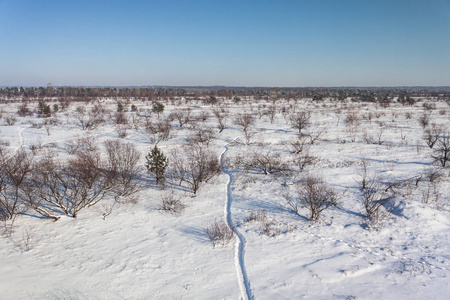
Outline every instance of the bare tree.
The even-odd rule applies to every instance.
[[[248,155],[242,159],[245,168],[250,169],[258,169],[262,171],[266,175],[270,174],[279,173],[288,170],[287,164],[282,161],[280,157],[279,153],[274,153],[269,150],[264,152],[260,151],[255,151],[249,155]]]
[[[275,103],[271,105],[270,105],[267,110],[267,114],[269,117],[271,124],[273,124],[275,115],[276,115],[277,107],[276,109],[276,105]]]
[[[31,171],[32,167],[32,157],[22,149],[21,149],[8,158],[1,152],[0,173],[0,215],[6,219],[13,219],[18,213],[23,211],[25,207],[23,199],[22,188],[26,181],[27,177]]]
[[[236,125],[241,127],[244,133],[247,145],[249,142],[252,134],[251,131],[251,127],[254,125],[255,121],[251,114],[247,113],[237,116],[234,122]]]
[[[213,113],[216,118],[218,122],[218,126],[219,132],[220,133],[226,128],[225,121],[226,116],[227,118],[228,113],[220,110],[219,109],[215,109],[214,108]]]
[[[298,130],[300,136],[301,134],[302,136],[302,130],[306,129],[310,124],[311,113],[308,111],[302,111],[291,115],[289,119],[292,127]]]
[[[190,116],[191,114],[191,109],[189,108],[187,109],[180,109],[176,111],[171,114],[171,117],[177,120],[179,124],[180,128],[187,123],[190,122],[191,118]]]
[[[199,119],[203,122],[205,122],[210,118],[210,114],[206,111],[202,110],[204,111],[201,111],[199,115]]]
[[[86,109],[82,106],[78,106],[75,113],[75,119],[77,119],[79,124],[83,130],[89,129],[91,130],[97,128],[100,124],[104,122],[104,118],[105,110],[99,105],[95,105],[91,110],[90,112],[86,112]]]
[[[425,140],[428,146],[432,149],[438,140],[442,133],[444,133],[444,127],[441,125],[439,125],[434,123],[430,125],[432,126],[431,127],[425,128],[424,133],[423,139]]]
[[[184,180],[190,187],[195,195],[203,183],[206,183],[217,175],[221,170],[220,162],[217,155],[205,147],[200,145],[189,145],[184,147],[184,155],[185,159],[180,159],[180,151],[173,151],[172,154],[173,159],[170,162],[174,171],[176,172],[176,177],[180,180],[180,184]]]
[[[175,179],[179,181],[179,185],[181,185],[184,180],[186,176],[187,171],[186,168],[184,158],[183,159],[184,153],[177,148],[173,148],[175,149],[172,149],[170,155],[171,153],[170,165],[172,169],[171,170],[171,175],[170,175],[175,181]]]
[[[446,132],[448,133],[441,135],[438,139],[436,146],[434,149],[434,153],[433,157],[435,160],[435,162],[439,162],[442,166],[442,167],[446,167],[447,166],[447,162],[450,161],[450,132]]]

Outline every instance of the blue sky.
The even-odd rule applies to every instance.
[[[232,1],[70,1],[0,0],[0,86],[37,85],[159,85],[293,86],[353,86],[450,85],[450,0],[406,1],[399,0],[383,1],[356,0],[314,1]]]

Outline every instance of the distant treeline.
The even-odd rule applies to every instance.
[[[443,100],[450,100],[450,87],[406,87],[384,88],[360,88],[356,87],[342,88],[261,88],[205,87],[111,87],[73,87],[67,86],[55,87],[50,84],[45,87],[8,87],[0,88],[0,98],[3,100],[22,100],[22,101],[54,98],[58,98],[58,100],[89,101],[95,98],[132,98],[139,100],[169,99],[174,97],[199,98],[212,96],[225,98],[242,97],[252,97],[256,99],[293,99],[310,98],[314,100],[321,100],[325,99],[342,100],[349,98],[349,97],[356,101],[367,101],[374,102],[391,101],[395,98],[399,101],[407,101],[414,97],[428,98],[431,97]]]

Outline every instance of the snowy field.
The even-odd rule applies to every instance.
[[[177,99],[159,101],[165,106],[161,113],[153,112],[154,103],[146,101],[121,101],[125,112],[117,113],[117,100],[107,99],[86,104],[74,102],[67,107],[58,103],[58,112],[53,112],[55,102],[47,101],[52,111],[50,118],[36,114],[37,102],[27,104],[32,115],[18,116],[19,103],[1,104],[0,139],[4,161],[24,150],[35,163],[49,157],[61,163],[75,157],[77,144],[89,145],[105,157],[105,141],[116,140],[134,145],[140,153],[137,177],[140,190],[130,197],[116,197],[108,193],[97,204],[81,209],[75,218],[54,207],[45,206],[60,219],[55,221],[20,203],[20,212],[10,220],[3,220],[0,241],[0,299],[450,299],[450,213],[450,160],[444,169],[440,160],[439,139],[431,149],[425,137],[445,139],[450,129],[450,107],[445,103],[426,98],[409,107],[396,103],[383,107],[376,103],[313,101],[307,99],[267,101],[243,98],[240,102],[221,98],[217,104],[208,104],[204,101]],[[210,180],[202,181],[195,195],[190,184],[179,179],[173,162],[191,160],[183,150],[188,143],[212,152],[221,164],[221,171]],[[320,179],[336,196],[337,204],[322,211],[317,221],[310,220],[310,212],[296,193],[309,175]],[[165,185],[157,185],[155,176],[145,168],[146,156],[156,143],[169,160]],[[367,177],[376,187],[375,204],[379,203],[378,215],[369,218],[363,204],[362,181],[365,166]],[[212,245],[204,231],[215,221],[234,229],[234,237],[229,241]],[[162,210],[162,199],[179,199],[181,213]],[[293,125],[296,116],[308,119],[300,130]],[[85,125],[100,107],[95,126]],[[268,167],[258,159],[275,163]],[[219,118],[224,126],[220,133]]]

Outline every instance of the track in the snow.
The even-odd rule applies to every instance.
[[[229,144],[226,144],[224,150],[220,156],[220,160],[222,167],[222,172],[228,176],[226,201],[224,213],[226,222],[229,228],[232,229],[237,237],[235,247],[235,264],[240,287],[241,291],[242,298],[249,300],[254,299],[249,282],[245,265],[245,246],[246,242],[245,238],[239,230],[233,224],[231,213],[232,193],[231,189],[233,176],[231,172],[227,171],[223,163],[224,157],[228,149]],[[233,140],[234,142],[237,138]]]

